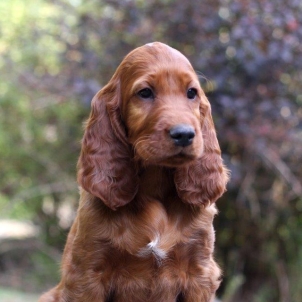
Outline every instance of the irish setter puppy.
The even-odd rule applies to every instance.
[[[212,300],[220,282],[220,270],[213,259],[214,233],[212,224],[216,211],[214,203],[224,192],[228,178],[227,171],[223,164],[212,118],[210,105],[200,86],[198,79],[188,59],[176,50],[164,44],[156,42],[135,49],[126,56],[107,85],[97,93],[92,102],[91,113],[87,123],[78,164],[78,181],[81,187],[81,196],[77,215],[68,237],[62,261],[62,278],[59,284],[40,298],[40,302],[206,302]]]

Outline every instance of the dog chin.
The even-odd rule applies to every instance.
[[[178,167],[187,165],[191,163],[199,157],[194,155],[181,152],[180,153],[169,156],[169,155],[154,161],[156,162],[152,163],[156,165],[163,166],[172,168],[176,168]]]
[[[156,166],[163,166],[172,168],[176,168],[182,166],[190,164],[195,160],[201,157],[203,153],[203,150],[196,150],[189,148],[182,148],[178,147],[178,149],[170,150],[165,153],[161,150],[156,155],[156,152],[152,152],[152,156],[146,152],[139,152],[142,150],[136,150],[136,160],[140,162],[145,166],[153,165]],[[199,153],[195,152],[199,151]]]

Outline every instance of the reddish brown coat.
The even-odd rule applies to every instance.
[[[228,178],[227,171],[224,166],[212,119],[210,105],[199,84],[198,79],[190,63],[181,53],[161,43],[151,43],[136,49],[125,58],[107,85],[93,99],[91,113],[87,123],[78,165],[78,181],[82,188],[80,203],[77,216],[69,234],[62,261],[62,278],[59,285],[41,297],[40,302],[177,302],[210,302],[220,282],[220,271],[213,259],[214,240],[213,219],[216,213],[214,202],[224,193]],[[171,139],[170,130],[177,125],[190,125],[196,135],[189,146],[179,146]],[[142,98],[138,92],[147,88],[152,91],[152,97]],[[187,93],[192,87],[197,93],[193,99],[188,97]]]

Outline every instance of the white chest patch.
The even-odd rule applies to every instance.
[[[153,255],[157,261],[159,265],[161,264],[162,260],[166,258],[166,252],[159,247],[160,237],[161,236],[157,235],[154,240],[153,240],[144,247],[139,250],[138,255],[140,257],[147,257],[151,255]]]

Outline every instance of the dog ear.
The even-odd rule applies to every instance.
[[[95,95],[92,101],[91,113],[87,122],[82,144],[81,154],[78,163],[78,182],[84,189],[100,199],[109,207],[113,210],[128,203],[133,199],[137,192],[138,184],[135,166],[132,161],[133,157],[131,146],[127,143],[126,132],[122,122],[120,110],[121,101],[120,82],[116,74],[107,85]]]
[[[229,178],[228,171],[225,167],[221,156],[221,152],[217,138],[215,129],[212,117],[210,103],[204,95],[200,106],[201,120],[200,120],[204,144],[204,150],[202,156],[198,159],[192,162],[190,165],[178,168],[176,170],[174,178],[178,194],[182,200],[190,204],[206,206],[215,202],[225,191],[227,182]]]

